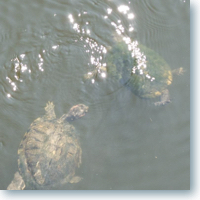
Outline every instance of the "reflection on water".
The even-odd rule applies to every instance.
[[[82,0],[65,2],[61,1],[17,1],[12,0],[6,1],[0,0],[0,94],[0,102],[1,106],[0,113],[0,161],[0,189],[6,189],[18,169],[17,162],[17,150],[21,140],[33,120],[45,114],[43,109],[48,101],[53,101],[56,106],[55,111],[58,117],[67,112],[73,105],[81,103],[89,106],[89,114],[82,119],[73,122],[80,136],[80,140],[83,153],[81,166],[76,173],[84,178],[79,183],[60,185],[58,189],[189,189],[189,68],[189,1],[172,1],[148,0],[140,1],[88,1]],[[140,43],[152,49],[165,59],[170,66],[172,70],[182,67],[185,71],[182,77],[174,77],[173,84],[169,87],[172,103],[162,107],[155,107],[152,100],[138,98],[119,82],[108,78],[106,57],[115,43],[118,36],[125,39],[124,43],[132,50],[131,44]]]

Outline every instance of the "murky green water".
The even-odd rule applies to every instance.
[[[81,166],[76,173],[83,178],[81,182],[74,184],[65,184],[56,189],[190,189],[190,150],[189,146],[190,140],[190,101],[190,79],[189,14],[189,0],[137,0],[133,1],[89,0],[42,0],[29,1],[25,0],[0,0],[0,152],[0,189],[6,189],[18,168],[17,163],[17,149],[24,134],[33,120],[44,114],[44,106],[49,100],[54,102],[56,114],[59,117],[74,105],[82,102],[90,107],[87,115],[79,120],[72,122],[80,134],[81,145],[83,153]],[[173,84],[169,87],[172,103],[159,107],[155,107],[152,100],[140,99],[120,84],[98,80],[90,81],[84,80],[84,74],[94,69],[98,64],[103,62],[107,50],[112,44],[113,34],[120,31],[125,36],[138,41],[159,53],[168,63],[173,70],[182,66],[186,72],[181,76],[174,78]]]

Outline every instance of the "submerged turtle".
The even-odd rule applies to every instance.
[[[68,182],[73,183],[79,182],[81,178],[75,175],[75,169],[80,166],[81,162],[82,151],[80,145],[79,139],[76,133],[74,126],[68,123],[70,121],[78,118],[84,116],[87,111],[88,111],[88,107],[82,104],[77,105],[72,107],[68,113],[61,116],[61,118],[57,119],[54,110],[54,106],[53,102],[48,102],[45,108],[46,114],[42,117],[37,119],[31,124],[29,129],[25,134],[22,140],[18,150],[18,164],[19,172],[16,172],[14,178],[10,184],[7,189],[10,190],[23,190],[26,186],[26,188],[37,189],[49,189],[59,184]]]
[[[172,82],[172,74],[182,74],[184,70],[181,68],[175,70],[171,70],[171,69],[164,59],[160,56],[154,51],[142,45],[138,45],[137,41],[127,44],[123,41],[118,41],[110,48],[106,57],[106,71],[104,66],[98,65],[96,69],[92,72],[88,73],[85,77],[87,79],[93,78],[93,77],[98,75],[102,76],[102,71],[105,75],[107,73],[111,78],[115,78],[128,87],[133,93],[142,98],[155,98],[160,96],[160,101],[153,103],[156,105],[164,105],[170,101],[169,93],[167,88]]]

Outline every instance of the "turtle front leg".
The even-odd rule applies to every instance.
[[[177,75],[180,76],[178,75],[183,75],[185,71],[181,66],[180,68],[172,70],[172,73]]]
[[[162,94],[159,102],[155,102],[154,105],[157,106],[164,105],[171,102],[170,98],[169,91],[168,89],[165,89]]]

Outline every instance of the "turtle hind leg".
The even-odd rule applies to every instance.
[[[71,177],[73,178],[68,182],[73,183],[77,183],[81,181],[82,179],[82,177],[77,176],[73,176],[75,177]]]
[[[169,91],[168,89],[165,89],[162,94],[160,100],[160,101],[154,103],[155,107],[156,106],[164,105],[171,102],[170,98]]]
[[[63,179],[61,183],[63,184],[70,183],[71,183],[71,184],[80,182],[83,178],[78,176],[72,175],[71,174],[69,175]]]
[[[25,186],[25,185],[24,181],[22,177],[19,173],[18,171],[17,171],[14,176],[14,178],[7,188],[7,190],[24,190]]]
[[[50,119],[49,120],[57,118],[56,117],[54,109],[54,104],[55,103],[48,101],[45,108],[46,114],[46,118]]]

